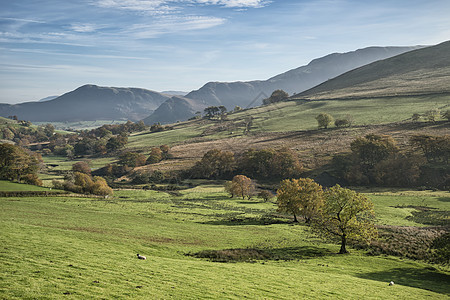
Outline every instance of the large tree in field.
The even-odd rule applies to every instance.
[[[236,195],[241,196],[243,200],[246,197],[250,198],[252,195],[254,191],[254,186],[251,179],[243,175],[235,175],[230,183],[225,184],[226,189],[232,196]]]
[[[348,240],[358,240],[368,242],[377,236],[377,231],[373,223],[374,219],[373,203],[366,197],[352,190],[340,187],[339,184],[325,191],[324,200],[324,205],[320,217],[314,220],[314,227],[321,233],[331,237],[335,237],[339,238],[341,243],[340,254],[348,253],[346,247]]]
[[[312,219],[316,217],[323,205],[323,191],[322,187],[311,179],[307,178],[301,178],[299,179],[287,179],[281,182],[280,187],[277,192],[277,197],[278,211],[292,213],[294,217],[294,222],[298,222],[297,216],[304,216],[306,223],[310,223]]]
[[[39,168],[40,161],[40,157],[36,155],[27,153],[23,148],[10,144],[5,143],[0,145],[0,179],[15,180],[20,182],[23,177],[29,174],[36,174]]]

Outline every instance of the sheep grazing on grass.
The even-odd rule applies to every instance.
[[[389,286],[393,286],[394,284],[394,282],[392,280],[389,284]]]
[[[146,257],[139,254],[137,254],[138,259],[146,260]]]

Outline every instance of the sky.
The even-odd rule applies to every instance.
[[[395,46],[434,45],[450,39],[450,1],[446,0],[255,0],[10,0],[0,0],[0,103],[15,103],[38,100],[48,96],[63,94],[85,84],[121,87],[136,87],[159,91],[175,90],[188,91],[197,89],[210,81],[232,81],[263,80],[309,63],[313,59],[337,52],[346,52],[370,46]]]

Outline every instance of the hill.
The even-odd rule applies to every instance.
[[[218,106],[223,105],[229,109],[233,109],[236,105],[243,107],[253,107],[261,104],[263,98],[267,98],[275,89],[282,89],[290,94],[308,89],[329,79],[353,69],[373,62],[379,60],[394,56],[421,47],[417,46],[415,47],[370,47],[346,53],[335,53],[313,60],[307,65],[286,72],[265,80],[259,80],[244,82],[209,82],[199,89],[188,93],[185,97],[195,100],[200,105],[205,106]],[[155,111],[153,119],[157,119],[164,123],[171,122],[171,118],[164,119],[171,114],[167,109],[163,111]],[[181,115],[179,119],[186,120],[191,116],[187,112],[185,116]],[[175,110],[179,109],[173,106]]]
[[[374,97],[413,95],[440,94],[450,93],[450,44],[450,40],[438,45],[416,50],[387,59],[369,64],[348,72],[306,91],[294,96],[293,98],[320,99],[328,99]]]
[[[148,116],[161,104],[165,101],[170,98],[170,96],[144,89],[134,88],[126,88],[104,87],[93,85],[85,85],[52,100],[41,102],[30,102],[12,105],[8,104],[0,104],[0,116],[17,115],[19,119],[33,121],[51,122],[66,121],[88,121],[101,119],[106,120],[130,120],[135,121],[140,120]]]
[[[158,107],[153,114],[144,119],[144,123],[150,125],[156,123],[173,123],[179,120],[184,120],[193,116],[194,116],[197,111],[202,111],[206,106],[199,103],[193,100],[179,96],[174,96],[167,100]]]

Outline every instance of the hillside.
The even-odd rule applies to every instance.
[[[140,120],[148,116],[161,104],[171,97],[154,91],[136,88],[125,88],[101,87],[94,85],[85,85],[52,100],[41,102],[30,102],[12,105],[8,104],[0,104],[0,115],[6,117],[12,115],[17,115],[19,119],[33,121],[51,122],[104,120],[130,120],[135,121]]]
[[[377,97],[411,95],[420,95],[446,93],[450,93],[450,41],[438,45],[416,50],[394,57],[373,63],[348,72],[311,89],[294,96],[293,98],[322,99],[355,98],[360,97]]]
[[[156,123],[173,123],[180,120],[185,120],[195,115],[196,112],[198,111],[202,112],[206,106],[199,103],[193,100],[179,96],[174,96],[167,100],[158,107],[153,114],[149,116],[143,120],[145,124],[150,125]]]
[[[418,46],[414,47],[370,47],[346,53],[335,53],[313,60],[307,65],[286,72],[265,80],[259,80],[244,82],[209,82],[199,89],[189,93],[184,97],[196,100],[198,105],[207,106],[218,106],[223,105],[229,109],[233,109],[235,106],[248,107],[256,106],[262,104],[262,99],[270,96],[273,91],[277,89],[282,89],[291,94],[305,90],[348,71],[375,61],[394,56],[421,47]],[[153,118],[158,120],[163,123],[171,122],[170,111],[165,110],[163,111],[155,111]],[[180,119],[185,120],[192,116],[187,113],[184,117],[180,114]],[[175,106],[172,107],[177,110]]]

